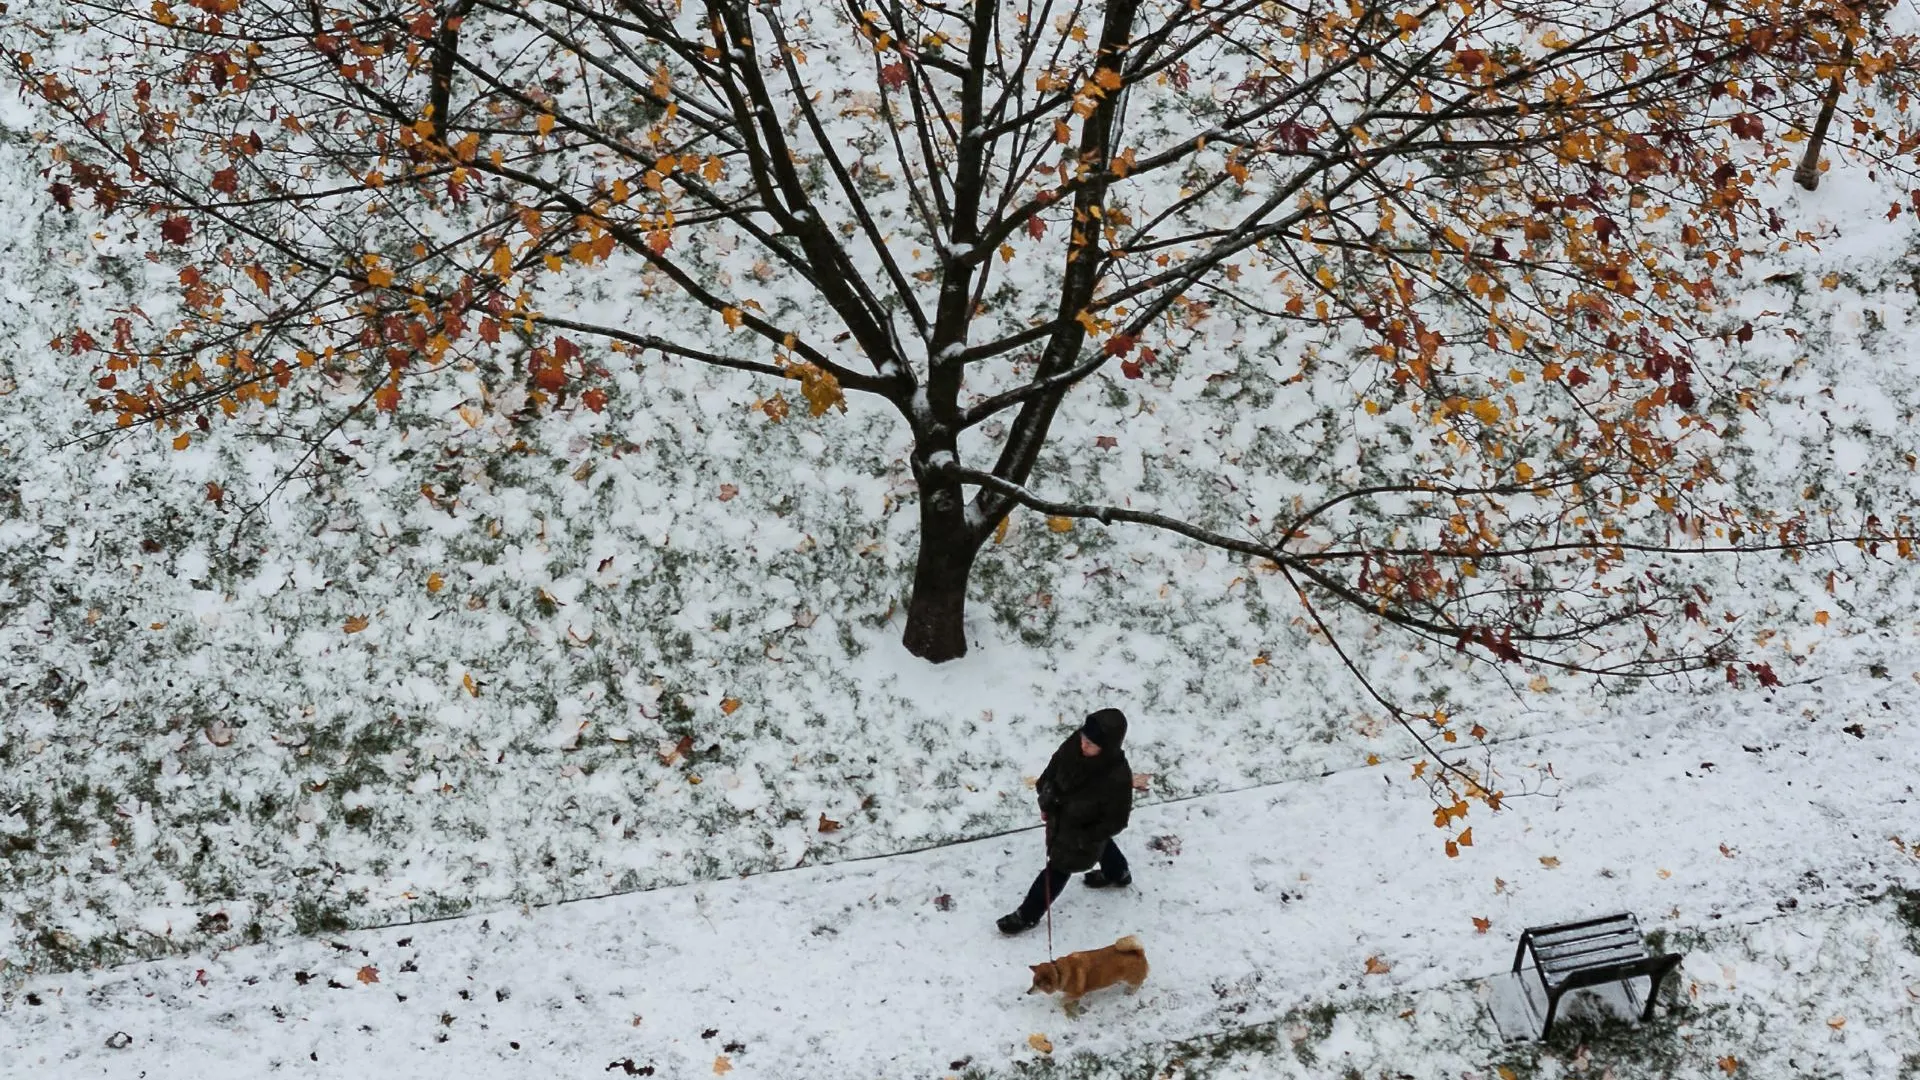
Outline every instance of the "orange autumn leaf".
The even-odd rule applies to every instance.
[[[1365,973],[1369,975],[1376,975],[1388,973],[1392,970],[1391,965],[1376,955],[1368,958],[1365,965]]]
[[[821,812],[817,825],[817,832],[824,834],[838,831],[842,826],[841,822],[829,818]]]
[[[1051,1054],[1053,1050],[1053,1043],[1044,1035],[1039,1033],[1029,1034],[1027,1042],[1030,1047],[1041,1054]]]
[[[742,703],[737,699],[729,698],[723,698],[720,706],[723,714],[730,715],[740,707]]]
[[[1558,868],[1560,865],[1560,860],[1554,856],[1542,856],[1538,859],[1542,866],[1549,869]]]
[[[1471,921],[1475,928],[1477,934],[1486,934],[1490,929],[1491,923],[1490,919],[1479,917],[1472,917]]]
[[[1717,1062],[1719,1066],[1727,1075],[1731,1076],[1735,1074],[1740,1066],[1739,1060],[1734,1056],[1729,1054],[1721,1058]]]
[[[359,969],[356,975],[357,980],[363,984],[371,984],[380,982],[377,968],[372,965],[365,965]]]
[[[347,618],[343,628],[345,632],[351,634],[363,631],[371,624],[368,617],[358,615]]]
[[[733,1067],[727,1056],[720,1055],[715,1058],[712,1069],[715,1075],[723,1075],[731,1071]]]
[[[437,572],[431,572],[428,577],[426,583],[427,590],[430,594],[439,592],[444,586],[444,578]]]
[[[172,441],[173,448],[178,451],[187,449],[191,443],[191,434],[183,432]]]

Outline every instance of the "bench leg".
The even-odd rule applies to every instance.
[[[1544,1042],[1548,1037],[1557,1012],[1557,1007],[1563,991],[1557,992],[1551,989],[1546,989],[1548,1003],[1539,1040]]]
[[[1642,1023],[1651,1022],[1660,989],[1667,976],[1678,966],[1681,957],[1673,956],[1650,974],[1650,988],[1641,1018]]]

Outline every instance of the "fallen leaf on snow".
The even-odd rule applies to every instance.
[[[1030,1047],[1041,1054],[1051,1054],[1053,1050],[1053,1045],[1044,1034],[1036,1033],[1029,1035],[1027,1042]]]
[[[1719,850],[1723,857],[1731,859],[1737,855],[1737,850],[1731,848],[1723,842],[1719,846]]]
[[[354,616],[347,619],[343,628],[345,632],[350,634],[364,631],[370,624],[370,619],[364,616]]]
[[[721,707],[723,714],[730,715],[740,707],[742,703],[737,699],[729,698],[722,699]]]
[[[357,980],[363,984],[371,984],[380,982],[377,968],[371,965],[366,965],[359,969],[356,975]]]
[[[1389,973],[1392,969],[1390,964],[1382,960],[1377,956],[1372,956],[1367,959],[1365,967],[1366,974],[1373,975]]]
[[[1721,1069],[1730,1076],[1734,1074],[1740,1067],[1740,1063],[1738,1059],[1732,1055],[1727,1055],[1718,1060],[1718,1064]]]
[[[821,813],[818,820],[817,829],[818,833],[829,833],[837,831],[841,828],[841,822],[829,818],[823,813]]]
[[[683,735],[678,742],[670,747],[666,747],[658,751],[658,757],[663,765],[672,765],[675,761],[691,752],[693,744],[692,735]]]
[[[1559,867],[1560,861],[1556,856],[1542,856],[1538,859],[1542,866],[1550,869]]]
[[[1132,777],[1132,786],[1135,791],[1144,792],[1148,791],[1150,786],[1152,774],[1146,773],[1134,773]]]
[[[209,743],[217,747],[225,747],[233,741],[234,731],[232,727],[220,720],[216,719],[207,724],[205,730],[205,736]]]
[[[723,1075],[731,1071],[733,1067],[731,1063],[726,1055],[717,1055],[713,1064],[712,1070],[715,1075]]]
[[[1666,869],[1659,869],[1657,872],[1657,876],[1662,879],[1669,879],[1671,876],[1671,871]]]
[[[1491,925],[1490,919],[1479,917],[1472,917],[1472,922],[1478,934],[1487,934]]]
[[[444,578],[437,572],[433,572],[428,575],[426,582],[427,591],[431,594],[439,592],[445,585]]]
[[[719,488],[719,501],[726,502],[736,497],[738,493],[738,489],[736,485],[730,484],[721,484]]]
[[[1843,1027],[1847,1021],[1845,1016],[1834,1016],[1827,1021],[1828,1026],[1833,1029],[1838,1030]]]

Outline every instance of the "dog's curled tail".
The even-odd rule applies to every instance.
[[[1121,952],[1144,953],[1144,948],[1134,936],[1128,935],[1117,940],[1114,946],[1116,951]]]

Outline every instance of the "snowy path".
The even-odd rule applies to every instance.
[[[1520,927],[1603,909],[1633,908],[1648,926],[1699,927],[1772,915],[1790,900],[1803,912],[1897,880],[1920,885],[1920,864],[1890,838],[1920,841],[1918,686],[1907,681],[1850,683],[1843,701],[1814,686],[1686,703],[1684,713],[1626,716],[1500,750],[1508,766],[1551,760],[1565,780],[1561,800],[1517,799],[1499,816],[1474,815],[1476,847],[1449,861],[1405,763],[1139,810],[1123,841],[1136,862],[1136,888],[1118,896],[1072,887],[1057,905],[1054,932],[1061,953],[1139,933],[1154,969],[1140,996],[1099,995],[1076,1022],[1062,1017],[1056,1000],[1024,996],[1026,965],[1044,958],[1044,931],[1007,941],[991,928],[1037,868],[1037,832],[885,859],[703,884],[543,909],[268,945],[207,957],[35,980],[0,1011],[0,1076],[254,1078],[277,1068],[303,1076],[409,1075],[463,1068],[475,1076],[596,1076],[623,1059],[670,1076],[713,1075],[720,1056],[738,1079],[942,1076],[959,1059],[990,1066],[1030,1054],[1028,1034],[1046,1033],[1058,1054],[1126,1046],[1268,1019],[1296,1005],[1425,988],[1500,970]],[[1178,837],[1176,855],[1147,850],[1154,836]],[[1492,919],[1491,934],[1476,934],[1473,917]],[[1376,955],[1391,972],[1363,974]]]

